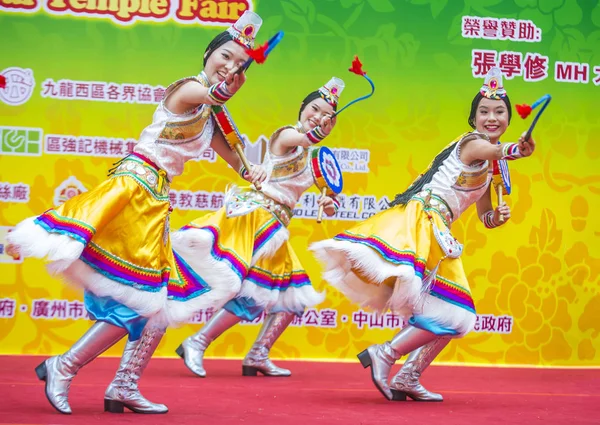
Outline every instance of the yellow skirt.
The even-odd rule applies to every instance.
[[[272,213],[261,207],[239,216],[227,217],[226,206],[214,213],[202,217],[193,221],[172,235],[173,248],[177,257],[195,274],[199,276],[213,290],[217,289],[252,298],[257,304],[267,309],[273,308],[300,313],[306,307],[315,305],[322,301],[323,296],[314,290],[308,276],[289,242],[289,231]],[[222,300],[228,301],[231,297]]]
[[[123,160],[108,179],[95,188],[72,198],[57,208],[48,210],[40,216],[27,219],[20,223],[11,234],[9,242],[25,257],[31,256],[48,259],[50,272],[63,274],[67,279],[84,287],[99,296],[109,296],[145,316],[151,316],[164,308],[167,297],[167,287],[174,264],[168,231],[169,199],[169,186],[164,172],[142,158],[132,155]]]
[[[436,240],[428,213],[440,229],[449,227],[445,217],[437,210],[426,205],[424,198],[416,196],[405,205],[398,205],[373,216],[331,239],[315,243],[310,248],[325,265],[324,279],[337,288],[349,298],[358,304],[381,311],[389,308],[405,317],[411,317],[431,322],[431,326],[448,329],[450,334],[463,334],[469,331],[475,320],[475,308],[461,260],[446,258],[440,264],[430,289],[423,294],[422,281],[445,255]]]

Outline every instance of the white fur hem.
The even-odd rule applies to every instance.
[[[41,226],[35,223],[36,217],[29,217],[18,224],[7,236],[8,243],[15,246],[19,254],[25,258],[29,257],[44,258],[51,262],[47,266],[51,274],[59,273],[63,271],[79,258],[85,247],[83,243],[63,234],[48,232]]]
[[[234,283],[230,285],[219,285],[204,293],[192,299],[186,301],[174,300],[168,300],[166,309],[164,312],[164,319],[160,322],[165,322],[172,326],[178,326],[187,322],[200,310],[205,310],[211,308],[215,311],[219,309],[228,301],[236,296],[240,289],[240,283]]]
[[[259,259],[264,258],[271,258],[279,249],[289,238],[289,231],[286,227],[281,227],[272,236],[267,243],[262,246],[257,252],[255,252],[251,260],[251,266],[255,265]]]
[[[325,267],[323,278],[339,290],[351,300],[359,305],[381,311],[389,309],[403,316],[409,315],[419,298],[422,285],[421,279],[415,275],[414,267],[405,265],[394,265],[386,261],[372,248],[356,243],[330,239],[312,244],[310,248],[318,259],[324,263]],[[382,282],[393,277],[397,278],[393,289]],[[353,270],[357,270],[360,275],[356,274]]]
[[[214,258],[211,251],[215,241],[212,233],[208,230],[196,229],[187,229],[183,231],[171,233],[173,249],[193,270],[197,274],[213,289],[221,287],[226,288],[239,288],[241,284],[241,277],[235,272],[227,261]]]
[[[316,292],[314,288],[309,284],[299,287],[288,287],[285,291],[273,290],[261,287],[250,281],[245,279],[238,297],[247,297],[252,299],[260,306],[264,308],[268,311],[272,309],[279,311],[287,311],[297,313],[303,312],[305,308],[312,307],[321,303],[325,298],[325,293]]]
[[[68,281],[85,288],[100,297],[108,296],[132,309],[142,316],[146,317],[150,317],[164,309],[167,297],[167,288],[165,287],[157,292],[150,292],[134,288],[134,287],[114,281],[99,273],[79,259],[61,273]]]
[[[61,274],[65,280],[79,287],[83,287],[99,297],[108,296],[132,309],[142,316],[149,317],[164,309],[167,293],[167,287],[163,288],[158,292],[150,292],[137,289],[131,286],[114,281],[99,273],[79,259],[85,247],[84,244],[66,235],[46,231],[42,226],[35,224],[35,217],[30,217],[17,225],[7,238],[10,243],[18,247],[18,252],[24,257],[46,258],[49,262],[46,267],[51,275]]]
[[[477,314],[431,295],[426,295],[423,303],[417,306],[413,315],[423,316],[442,327],[453,329],[459,334],[455,337],[462,337],[471,331],[475,325],[476,315]]]
[[[212,232],[202,229],[187,229],[183,231],[173,232],[171,235],[172,244],[173,248],[195,272],[205,280],[212,289],[222,285],[227,282],[226,286],[231,287],[241,284],[241,279],[225,259],[220,260],[213,257],[212,252],[213,246],[215,242]],[[272,236],[270,240],[257,251],[252,258],[251,263],[247,266],[252,267],[259,259],[272,257],[277,251],[289,238],[289,231],[285,228],[281,228]]]

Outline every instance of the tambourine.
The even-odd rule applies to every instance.
[[[343,181],[342,170],[333,153],[329,148],[322,146],[311,151],[311,169],[315,184],[319,190],[322,196],[331,196],[341,193],[343,186]],[[317,223],[321,223],[324,208],[320,205],[317,217]]]
[[[502,195],[510,195],[512,189],[508,164],[506,160],[494,160],[493,163],[492,184],[496,191],[498,198],[498,205],[502,205]],[[500,222],[504,222],[504,217],[501,215],[499,216]]]

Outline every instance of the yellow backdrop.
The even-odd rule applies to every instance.
[[[333,133],[323,142],[333,150],[345,171],[344,204],[335,219],[315,223],[315,189],[301,199],[290,227],[292,243],[318,290],[327,290],[326,302],[308,311],[287,330],[272,350],[274,357],[312,359],[351,359],[368,345],[389,338],[401,324],[397,316],[360,310],[320,279],[321,267],[306,249],[310,243],[329,237],[387,206],[449,141],[468,129],[466,122],[471,99],[483,82],[480,77],[493,62],[502,66],[507,76],[504,83],[514,103],[530,103],[549,92],[554,98],[533,134],[539,146],[532,158],[510,163],[514,194],[507,198],[513,217],[504,227],[487,231],[472,208],[453,226],[454,235],[465,244],[464,260],[479,315],[474,333],[449,345],[439,358],[446,362],[586,366],[600,364],[600,221],[595,216],[600,194],[598,100],[600,77],[600,6],[568,0],[551,5],[515,0],[487,8],[460,2],[364,0],[319,1],[315,0],[178,2],[164,0],[170,7],[147,12],[118,10],[92,14],[93,1],[80,11],[70,1],[30,0],[19,5],[4,0],[0,2],[0,35],[3,43],[0,70],[7,83],[0,95],[0,354],[53,354],[65,351],[89,326],[80,292],[47,275],[41,260],[14,261],[4,253],[5,236],[12,226],[102,182],[113,162],[125,154],[148,122],[165,87],[175,79],[200,72],[204,47],[240,10],[254,9],[265,18],[259,42],[282,29],[286,36],[265,64],[251,67],[245,88],[227,105],[248,141],[247,155],[256,161],[263,156],[265,140],[279,126],[294,122],[301,99],[335,75],[347,80],[340,104],[368,92],[365,81],[345,71],[356,53],[377,85],[375,96],[342,114]],[[187,164],[184,175],[172,184],[173,229],[221,206],[226,185],[238,178],[211,150],[198,161]],[[261,324],[253,323],[234,327],[209,347],[208,356],[242,357],[250,347]],[[190,324],[168,331],[156,354],[173,357],[175,348],[212,314],[200,311]],[[514,140],[529,126],[515,114],[504,141]],[[116,346],[107,353],[118,356],[121,346]]]

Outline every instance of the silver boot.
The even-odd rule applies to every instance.
[[[393,395],[387,383],[390,371],[395,362],[404,355],[409,353],[419,347],[428,343],[437,338],[436,334],[411,326],[407,326],[394,336],[392,340],[379,345],[375,344],[358,354],[359,359],[364,368],[371,367],[371,375],[373,382],[378,390],[389,400],[393,400]]]
[[[255,343],[242,362],[242,376],[256,376],[259,371],[266,376],[281,377],[291,376],[291,371],[276,366],[269,358],[269,352],[274,343],[294,319],[295,314],[287,312],[270,313],[266,318]]]
[[[105,393],[104,404],[104,410],[113,413],[123,413],[125,407],[136,413],[154,414],[167,413],[168,409],[166,405],[153,403],[146,399],[140,392],[138,386],[138,382],[145,368],[149,362],[165,331],[158,328],[145,328],[140,338],[136,341],[128,341],[125,347],[120,364],[114,379],[109,385]]]
[[[72,413],[68,400],[68,395],[71,381],[81,367],[90,362],[117,342],[128,333],[125,329],[103,322],[97,321],[67,352],[61,355],[49,358],[36,367],[35,371],[39,379],[45,381],[45,393],[48,400],[53,407],[61,413],[66,414]]]
[[[417,349],[410,354],[399,372],[395,375],[390,384],[390,387],[395,401],[405,401],[407,396],[416,401],[426,401],[439,402],[443,401],[443,395],[428,391],[420,382],[419,379],[424,370],[428,367],[433,360],[446,346],[450,342],[450,338],[446,337],[439,337],[432,342]]]
[[[176,353],[183,359],[188,369],[198,376],[202,377],[206,377],[206,372],[203,366],[203,358],[205,351],[211,342],[219,336],[225,331],[241,321],[241,318],[224,309],[222,309],[215,313],[199,332],[185,339],[181,345],[176,349]]]

